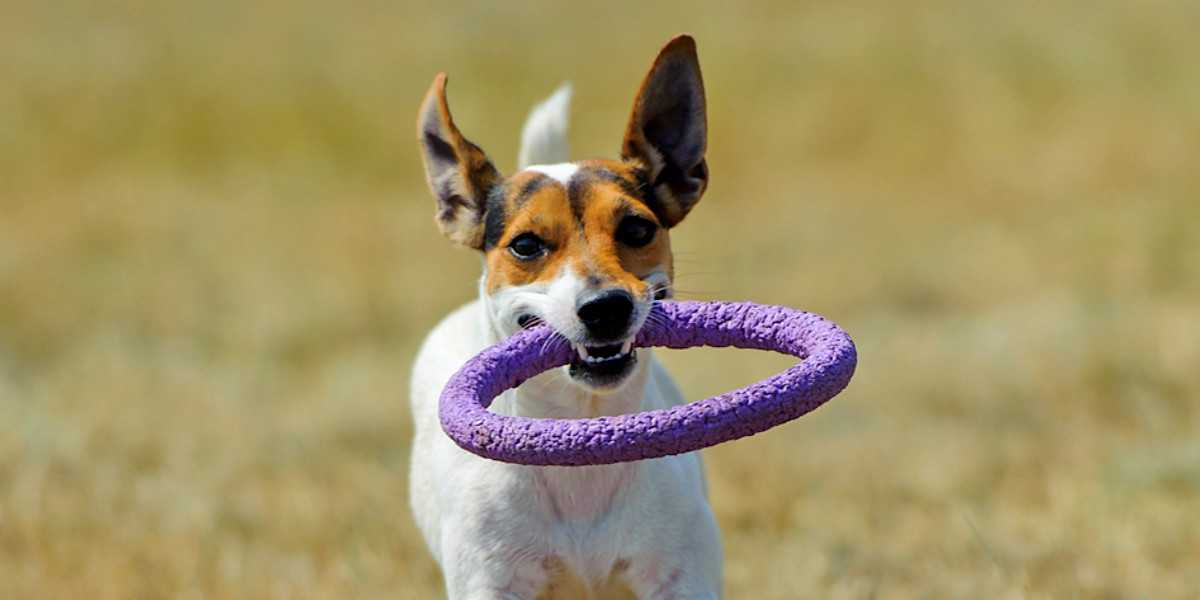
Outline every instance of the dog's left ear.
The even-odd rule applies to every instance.
[[[708,172],[704,156],[706,147],[706,107],[704,89],[694,41],[690,36],[680,35],[666,44],[660,52],[644,81],[636,99],[622,148],[622,159],[645,168],[657,202],[653,208],[665,227],[672,227],[680,222],[699,200],[707,185]]]
[[[445,98],[446,75],[442,73],[436,77],[421,106],[418,121],[418,135],[428,183],[438,203],[437,222],[444,235],[462,245],[479,250],[484,249],[484,225],[488,196],[492,189],[502,182],[502,177],[481,149],[464,137],[453,122]]]

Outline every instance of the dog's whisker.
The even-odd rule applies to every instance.
[[[551,345],[556,342],[560,342],[565,344],[569,344],[569,341],[566,337],[556,330],[552,330],[551,335],[548,335],[545,340],[544,340],[540,349],[540,354],[544,354],[548,353]]]
[[[676,299],[683,300],[710,300],[715,299],[722,295],[721,293],[707,291],[685,290],[681,290],[677,288],[676,291]]]
[[[653,312],[647,317],[647,322],[652,324],[657,327],[661,327],[665,326],[665,319],[659,313]]]

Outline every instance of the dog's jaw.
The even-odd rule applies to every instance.
[[[642,366],[632,345],[635,337],[647,318],[654,300],[649,290],[662,289],[660,284],[647,286],[645,297],[634,298],[633,309],[626,329],[616,339],[597,339],[580,320],[577,309],[580,299],[594,293],[586,279],[569,266],[548,281],[500,288],[488,294],[485,287],[486,272],[480,283],[481,302],[490,342],[495,343],[529,326],[544,322],[576,350],[576,358],[570,364],[550,372],[564,379],[560,384],[573,387],[592,395],[606,395],[619,392],[629,385]],[[655,275],[654,280],[666,279],[666,275]]]
[[[638,364],[637,354],[633,347],[633,335],[619,342],[612,344],[590,346],[580,343],[571,344],[576,352],[576,357],[568,366],[568,374],[572,380],[597,391],[607,391],[619,389]]]

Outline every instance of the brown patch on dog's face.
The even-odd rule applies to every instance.
[[[489,198],[485,230],[486,271],[485,290],[490,294],[503,287],[548,282],[569,268],[585,281],[588,288],[599,289],[617,286],[629,291],[634,297],[647,300],[656,294],[646,280],[656,273],[664,275],[667,282],[673,275],[669,236],[654,209],[653,199],[644,195],[645,186],[637,167],[613,161],[596,159],[575,163],[577,169],[565,183],[541,172],[523,171],[506,180]]]

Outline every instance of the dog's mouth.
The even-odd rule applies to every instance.
[[[597,345],[571,344],[576,354],[568,369],[568,373],[574,380],[596,389],[611,389],[620,385],[632,371],[637,361],[636,350],[632,348],[633,338],[628,338],[622,342],[608,345]]]

